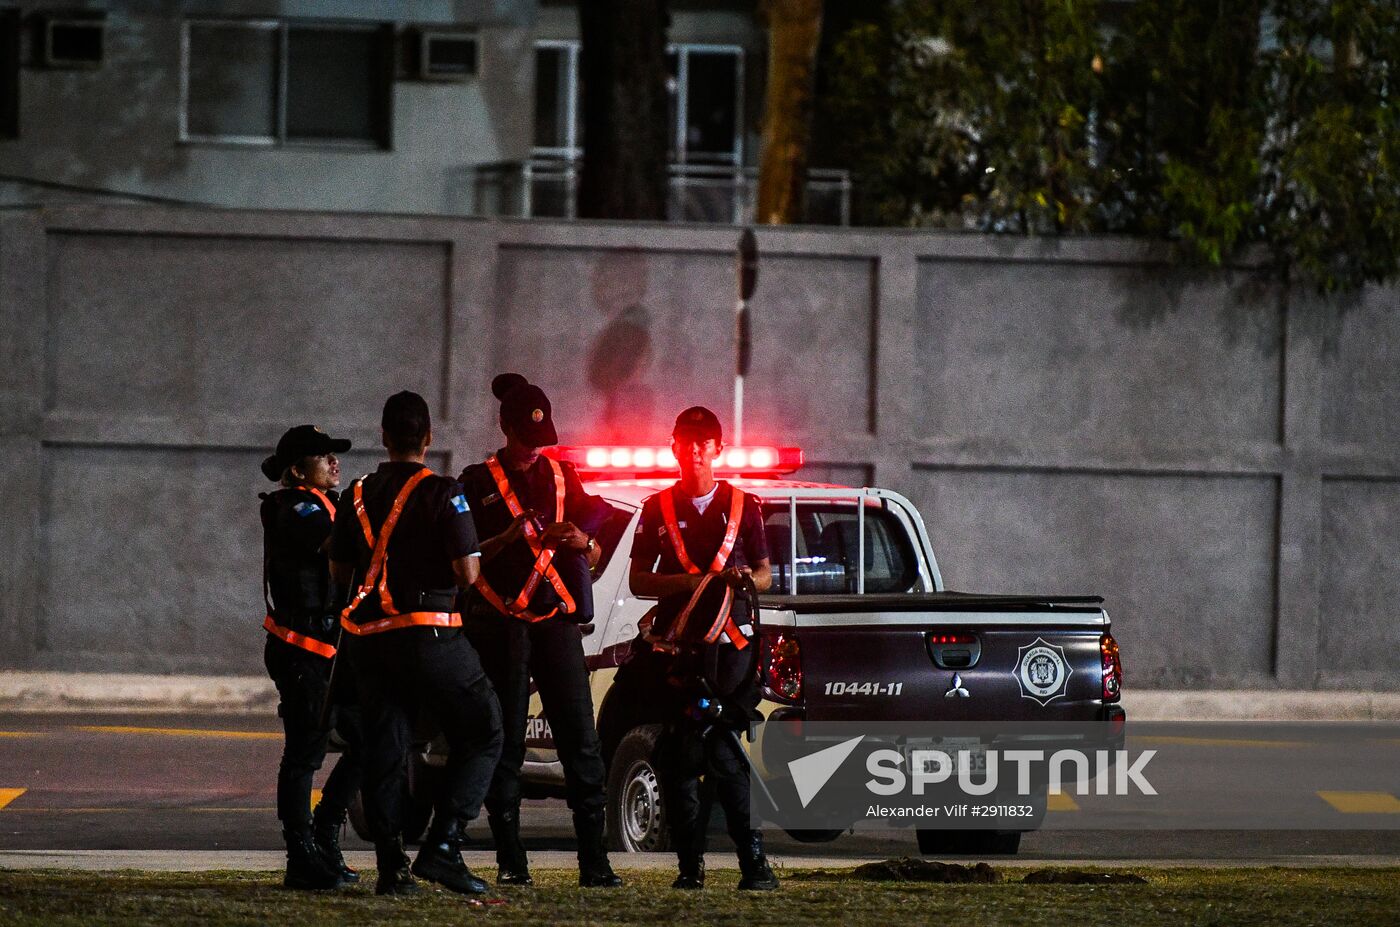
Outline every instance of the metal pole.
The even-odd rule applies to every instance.
[[[741,235],[738,247],[737,273],[738,279],[738,297],[735,310],[736,330],[736,364],[732,444],[739,446],[743,445],[743,416],[744,380],[749,371],[751,356],[751,329],[748,303],[756,287],[758,267],[758,257],[755,237],[752,229],[746,228]]]

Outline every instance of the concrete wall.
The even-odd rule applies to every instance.
[[[1015,241],[951,234],[762,230],[754,373],[749,384],[749,437],[804,445],[814,478],[888,486],[910,495],[924,512],[949,586],[980,591],[1099,593],[1106,597],[1131,685],[1400,689],[1400,570],[1392,553],[1400,542],[1400,319],[1395,292],[1376,292],[1342,315],[1301,299],[1239,298],[1241,277],[1182,275],[1141,244],[1117,240]],[[0,666],[31,668],[257,672],[260,649],[256,493],[267,486],[255,467],[285,426],[309,420],[356,441],[347,471],[371,466],[382,397],[404,387],[427,395],[436,416],[437,466],[451,472],[497,445],[488,378],[506,368],[524,372],[551,392],[564,440],[662,440],[675,410],[697,402],[729,410],[734,230],[194,211],[161,208],[65,206],[0,215]]]

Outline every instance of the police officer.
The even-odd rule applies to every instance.
[[[478,576],[477,540],[467,503],[456,481],[432,474],[423,461],[432,437],[428,404],[416,393],[400,392],[387,399],[382,416],[383,442],[390,458],[373,473],[353,482],[342,505],[347,514],[337,522],[330,548],[332,582],[355,590],[341,616],[348,654],[357,671],[365,738],[363,797],[378,864],[377,894],[409,894],[417,891],[414,874],[460,893],[481,894],[489,887],[469,871],[461,857],[462,825],[476,816],[501,751],[500,707],[474,650],[461,632],[456,596]],[[449,745],[444,780],[424,844],[410,867],[402,843],[402,797],[413,724],[421,707],[437,722]]]
[[[747,599],[736,595],[729,622],[717,640],[716,679],[702,679],[697,665],[654,659],[648,662],[669,676],[669,718],[658,744],[658,764],[665,779],[663,792],[680,866],[673,888],[703,888],[706,827],[716,796],[724,810],[728,832],[736,847],[742,875],[740,889],[771,890],[779,886],[765,858],[761,831],[751,828],[748,764],[737,732],[758,721],[757,638],[747,612]],[[630,586],[635,595],[659,597],[659,609],[681,610],[707,574],[716,574],[738,590],[751,582],[759,593],[771,587],[770,562],[759,499],[713,476],[713,466],[723,449],[721,425],[713,412],[697,405],[682,412],[674,425],[672,447],[680,469],[679,482],[645,500],[632,551]]]
[[[340,468],[336,455],[350,449],[349,440],[334,439],[309,424],[288,429],[260,469],[269,480],[281,483],[281,489],[261,495],[260,514],[264,532],[265,666],[277,689],[285,739],[277,779],[277,809],[287,847],[286,888],[325,889],[358,880],[358,874],[346,865],[338,843],[349,800],[359,787],[358,722],[353,685],[343,668],[332,696],[328,690],[339,625],[330,600],[326,552],[337,511]],[[338,728],[347,746],[328,777],[313,816],[310,805],[313,777],[324,761],[332,728]]]
[[[596,728],[579,624],[593,620],[591,569],[601,552],[594,538],[611,508],[601,499],[586,493],[573,467],[542,456],[539,451],[558,442],[548,396],[519,374],[507,373],[494,378],[492,392],[501,401],[499,421],[507,443],[483,462],[467,467],[459,478],[469,501],[481,541],[482,574],[467,599],[465,628],[500,698],[505,734],[504,748],[486,797],[489,824],[496,843],[499,884],[533,885],[519,831],[520,775],[525,753],[525,730],[533,676],[562,766],[578,844],[579,884],[584,887],[616,887],[622,884],[611,868],[604,845],[605,769]]]

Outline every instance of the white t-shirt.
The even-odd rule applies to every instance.
[[[717,482],[708,493],[699,497],[693,497],[691,501],[698,513],[702,515],[704,514],[709,504],[714,500],[718,487]]]

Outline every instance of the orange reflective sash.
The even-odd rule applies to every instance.
[[[277,623],[276,619],[270,614],[265,617],[263,626],[266,631],[288,644],[327,658],[333,658],[337,650],[335,646],[312,637],[298,633]],[[298,485],[290,488],[312,494],[318,499],[333,522],[336,515],[336,508],[324,491],[305,485]],[[269,601],[267,606],[271,609],[272,605]]]
[[[693,576],[703,573],[688,555],[676,515],[675,495],[680,490],[678,484],[659,494],[658,502],[672,549],[682,567]],[[723,540],[707,572],[712,575],[724,571],[737,540],[744,507],[744,492],[736,487],[731,486],[731,502],[728,522]],[[731,596],[727,594],[724,603],[723,633],[737,649],[744,649],[749,643],[733,621],[730,609]],[[684,627],[706,584],[706,580],[702,580],[676,623],[678,627]],[[711,642],[707,634],[707,642]]]
[[[288,644],[329,659],[336,655],[336,647],[312,637],[300,634],[278,624],[272,616],[268,615],[264,621],[263,626],[266,631]]]
[[[483,569],[473,586],[492,607],[503,614],[530,622],[540,621],[555,615],[560,611],[569,614],[576,610],[576,604],[552,562],[556,554],[556,548],[542,546],[539,533],[530,519],[524,523],[523,532],[525,539],[536,559],[520,593],[508,603],[488,584]],[[485,462],[512,517],[517,519],[524,511],[497,457],[493,454],[487,457]],[[561,605],[542,615],[535,614],[527,608],[542,579],[549,582],[561,601]],[[555,486],[555,523],[564,520],[566,486],[562,465],[552,458],[545,458],[553,470]]]
[[[420,612],[398,613],[388,589],[387,554],[390,539],[409,497],[423,479],[432,474],[430,470],[423,468],[411,476],[397,495],[376,538],[364,506],[362,480],[354,485],[353,504],[372,554],[369,566],[363,583],[350,603],[341,613],[341,626],[354,635],[367,635],[411,626],[456,627],[461,625],[460,616],[454,612]],[[358,625],[349,618],[359,605],[377,588],[384,617]]]

